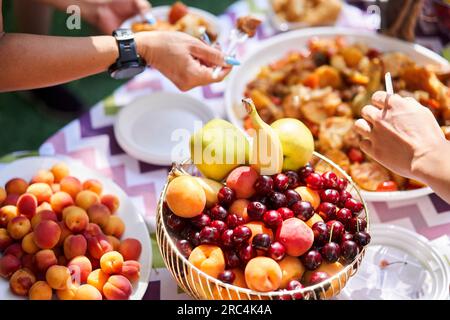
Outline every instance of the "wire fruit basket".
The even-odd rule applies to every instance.
[[[288,290],[265,292],[261,292],[225,283],[207,274],[191,264],[176,246],[176,240],[167,225],[164,218],[168,209],[164,203],[169,182],[174,178],[181,175],[202,176],[195,165],[188,159],[182,162],[174,164],[168,176],[168,180],[161,193],[157,208],[156,225],[156,232],[158,245],[165,263],[177,283],[184,291],[195,299],[222,300],[264,300],[295,299],[301,297],[308,300],[329,299],[336,296],[345,286],[350,278],[357,272],[365,253],[365,247],[361,250],[352,262],[348,263],[341,269],[324,281],[320,283],[300,289],[287,291]],[[364,208],[359,215],[367,220],[367,232],[371,231],[367,206],[358,188],[347,173],[333,162],[319,153],[315,152],[311,161],[316,171],[322,172],[329,171],[335,172],[339,177],[344,178],[348,181],[347,191],[351,193],[355,199],[361,202]]]

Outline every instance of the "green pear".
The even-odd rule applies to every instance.
[[[277,132],[281,142],[283,151],[283,170],[293,170],[295,171],[306,165],[311,158],[314,151],[314,139],[310,130],[299,120],[292,118],[284,118],[276,121],[271,124],[271,127]]]
[[[191,158],[196,166],[205,177],[218,181],[225,179],[228,174],[235,168],[241,165],[248,163],[249,155],[249,143],[244,133],[229,122],[221,119],[214,119],[209,122],[201,129],[196,132],[191,136],[190,143]]]

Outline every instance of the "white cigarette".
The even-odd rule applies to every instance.
[[[390,72],[387,72],[385,75],[385,85],[387,94],[390,95],[394,94],[392,81]]]

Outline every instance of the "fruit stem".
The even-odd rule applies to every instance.
[[[330,234],[329,243],[331,243],[333,233],[334,227],[334,222],[331,227]]]

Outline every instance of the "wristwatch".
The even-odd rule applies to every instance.
[[[125,79],[133,77],[138,74],[144,71],[146,66],[146,62],[138,55],[134,38],[134,35],[132,31],[128,29],[117,29],[112,34],[115,38],[117,42],[119,50],[119,56],[115,63],[109,67],[108,71],[111,77],[115,79]]]

